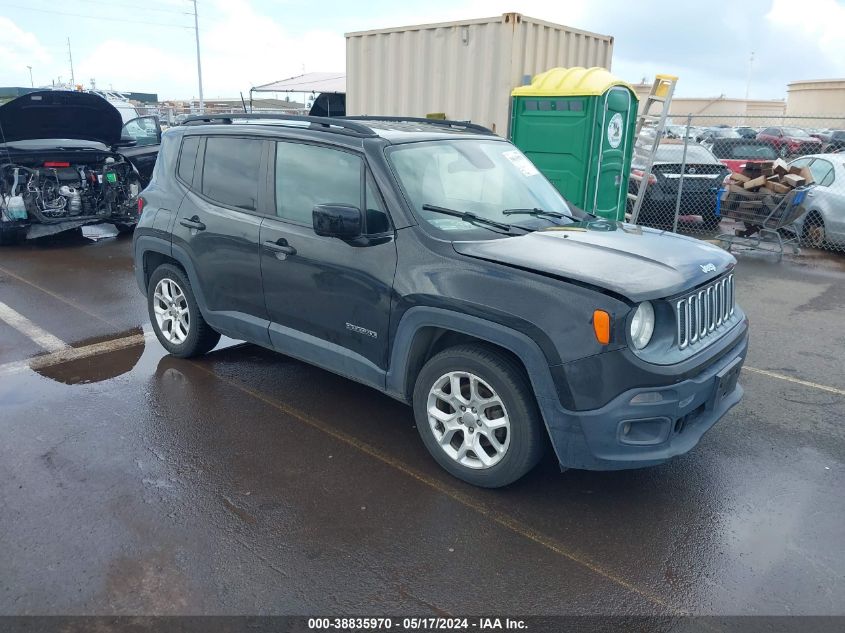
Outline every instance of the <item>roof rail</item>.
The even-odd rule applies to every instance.
[[[210,115],[208,114],[192,115],[183,120],[182,125],[217,123],[231,124],[235,121],[242,120],[252,121],[259,120],[308,123],[310,128],[320,128],[324,131],[359,137],[373,137],[377,136],[375,132],[367,126],[340,118],[280,114],[231,113]]]
[[[446,127],[454,129],[463,129],[487,135],[496,135],[493,131],[483,126],[467,121],[462,121],[443,119],[433,119],[418,117],[390,116],[379,116],[349,115],[351,116],[337,117],[334,119],[342,119],[356,121],[371,121],[420,123]]]

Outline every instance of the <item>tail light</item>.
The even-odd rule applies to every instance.
[[[632,175],[636,176],[637,180],[641,180],[644,176],[644,171],[637,169],[632,169]],[[657,179],[655,175],[651,173],[648,178],[648,185],[652,185],[657,183]]]
[[[137,203],[138,209],[138,216],[141,216],[142,213],[145,205],[145,201],[144,198],[139,196],[138,199]]]

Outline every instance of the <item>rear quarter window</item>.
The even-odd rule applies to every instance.
[[[188,186],[192,186],[195,167],[200,138],[197,136],[188,136],[183,139],[178,162],[177,173],[178,177]]]

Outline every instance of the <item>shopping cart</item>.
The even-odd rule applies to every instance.
[[[780,260],[786,247],[791,247],[795,254],[799,254],[799,234],[793,223],[807,211],[802,205],[809,187],[799,187],[785,194],[750,192],[733,192],[728,189],[720,189],[717,198],[716,214],[743,224],[744,228],[736,228],[733,234],[720,234],[715,238],[729,253],[734,247],[743,250],[758,250],[777,254]]]

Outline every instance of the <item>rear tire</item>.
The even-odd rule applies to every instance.
[[[124,234],[130,234],[134,232],[136,224],[113,223],[119,234],[123,235]]]
[[[417,377],[413,398],[413,407],[418,431],[426,447],[437,462],[452,475],[466,482],[480,487],[495,488],[510,484],[529,472],[541,459],[545,445],[543,424],[529,381],[522,367],[510,357],[492,347],[481,345],[461,345],[441,351],[426,363]]]
[[[219,342],[220,334],[212,329],[204,320],[200,311],[187,276],[181,269],[171,264],[162,264],[151,275],[147,294],[149,315],[155,334],[162,345],[171,355],[182,358],[188,358],[204,354],[212,349]]]
[[[811,212],[803,222],[802,231],[802,241],[805,245],[820,249],[825,247],[826,241],[826,233],[824,219],[816,212]]]

